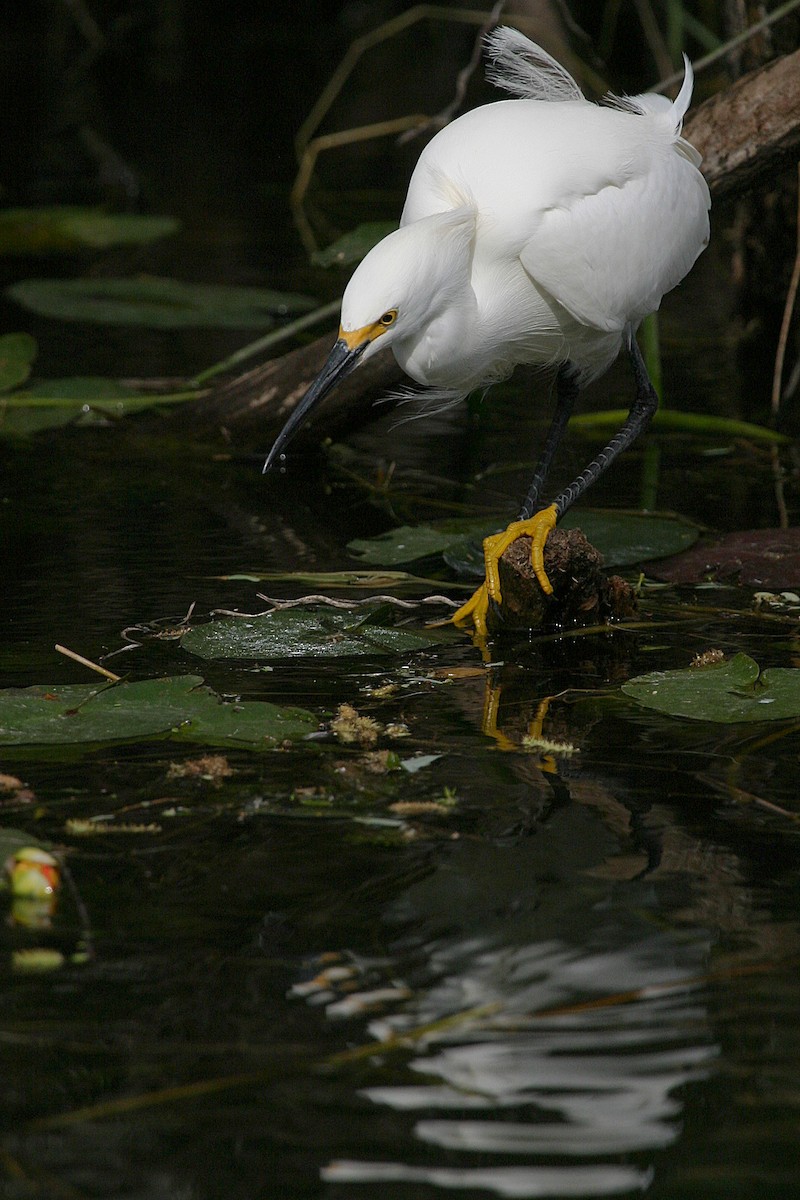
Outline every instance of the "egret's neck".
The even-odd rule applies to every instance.
[[[459,297],[428,317],[415,334],[394,343],[394,353],[399,365],[414,381],[428,386],[470,389],[473,385],[469,348],[476,344],[477,322],[477,307],[468,276],[464,281],[464,288]]]

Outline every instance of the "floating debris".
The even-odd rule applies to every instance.
[[[343,703],[338,708],[336,717],[330,723],[331,730],[341,743],[348,744],[355,744],[367,749],[377,744],[379,734],[384,731],[381,723],[370,717],[360,716],[355,708],[347,703]]]
[[[5,869],[11,891],[15,897],[26,897],[41,898],[53,896],[60,886],[60,868],[57,859],[47,851],[38,846],[24,846],[15,851],[6,862]]]

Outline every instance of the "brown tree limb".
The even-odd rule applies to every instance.
[[[164,419],[190,423],[194,436],[203,437],[223,436],[227,444],[267,450],[295,407],[322,367],[335,341],[336,334],[332,331],[312,343],[271,360],[212,389],[207,395],[190,402]],[[368,361],[341,383],[325,401],[318,413],[309,420],[308,429],[313,440],[340,433],[386,411],[385,405],[372,412],[374,402],[405,378],[390,351],[384,351]],[[304,429],[298,436],[298,441],[306,435]]]
[[[702,170],[714,197],[731,195],[751,189],[766,173],[772,174],[796,159],[800,146],[800,50],[768,63],[736,81],[732,86],[707,100],[686,121],[683,136],[703,154]]]

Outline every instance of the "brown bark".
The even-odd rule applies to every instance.
[[[794,53],[772,61],[738,80],[729,88],[705,101],[686,121],[684,135],[703,155],[702,169],[714,197],[746,191],[768,172],[774,175],[780,168],[796,159],[800,145],[800,49]]]
[[[184,422],[188,417],[194,434],[201,437],[221,433],[229,444],[261,445],[266,452],[296,405],[321,369],[335,341],[335,333],[331,331],[314,342],[267,362],[216,387],[207,395],[182,407],[173,418]],[[345,380],[325,399],[318,415],[326,437],[368,420],[375,400],[404,378],[391,353],[384,352],[376,355]],[[308,428],[316,442],[321,436],[313,416],[309,419]],[[298,435],[298,440],[307,436],[304,429]],[[388,411],[383,405],[378,413]]]

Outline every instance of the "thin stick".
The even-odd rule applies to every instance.
[[[780,413],[782,382],[786,348],[800,282],[800,163],[798,173],[797,249],[785,304],[777,346],[773,374],[771,409],[773,419],[777,422]],[[789,526],[789,518],[785,496],[785,481],[777,446],[773,445],[771,449],[771,464],[774,483],[776,506],[778,511],[779,527],[786,530]]]
[[[439,20],[480,26],[486,24],[492,15],[487,12],[447,7],[443,5],[419,4],[378,26],[353,41],[298,131],[295,141],[298,162],[302,157],[305,149],[363,54],[374,46],[396,36],[421,20]],[[542,26],[536,18],[514,13],[509,19],[521,31],[535,34]],[[604,91],[603,81],[585,65],[581,64],[584,76],[598,92]]]
[[[797,246],[794,264],[785,304],[777,348],[773,376],[771,407],[773,418],[778,419],[781,397],[781,386],[786,348],[800,280],[800,164],[798,164],[798,202],[797,225]]]
[[[306,250],[312,255],[318,248],[315,236],[303,208],[304,199],[312,178],[318,154],[323,151],[362,141],[397,133],[429,123],[430,118],[423,114],[412,114],[394,119],[319,136],[308,142],[304,148],[298,172],[290,193],[290,204],[295,222]]]
[[[463,103],[469,82],[480,63],[483,53],[485,36],[497,25],[507,0],[499,0],[494,6],[485,24],[480,28],[474,44],[472,54],[467,64],[459,72],[456,79],[456,85],[453,98],[449,104],[437,114],[433,116],[425,126],[421,126],[405,131],[398,139],[398,144],[405,144],[426,130],[433,129],[440,129],[452,121],[454,115]]]
[[[65,656],[99,674],[105,677],[112,682],[119,682],[122,677],[110,671],[88,659],[76,652],[57,643],[55,646],[56,651]]]
[[[669,72],[673,64],[666,44],[660,30],[652,8],[648,0],[634,0],[636,11],[651,53],[655,61],[656,68],[663,75]]]
[[[800,0],[789,0],[765,17],[693,63],[695,75],[722,58],[757,34],[788,15],[800,5]],[[678,71],[649,88],[650,92],[661,92],[683,79],[683,71]]]
[[[338,314],[341,301],[338,299],[321,306],[252,342],[242,347],[225,359],[207,368],[194,377],[191,385],[199,387],[209,380],[243,362],[308,328]]]

